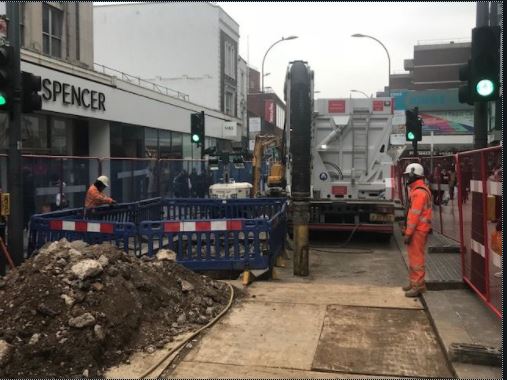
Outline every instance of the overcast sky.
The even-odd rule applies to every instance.
[[[391,54],[392,72],[397,73],[402,72],[404,59],[413,58],[413,47],[421,42],[434,42],[470,40],[475,21],[475,2],[282,2],[217,2],[240,26],[240,55],[260,71],[263,56],[271,44],[283,36],[298,35],[298,39],[280,43],[271,50],[265,61],[265,73],[270,73],[265,80],[265,86],[271,86],[283,99],[283,85],[288,62],[301,59],[307,61],[315,72],[315,90],[320,92],[316,97],[349,97],[349,90],[354,89],[373,94],[387,85],[388,69],[386,53],[378,43],[370,39],[349,37],[355,33],[369,34],[382,41]]]
[[[240,26],[240,53],[253,66],[261,70],[262,58],[271,44],[283,36],[298,35],[298,39],[280,43],[271,50],[266,58],[264,71],[271,74],[265,77],[265,86],[271,86],[282,98],[285,72],[289,61],[301,59],[307,61],[315,72],[315,90],[320,92],[316,97],[349,97],[349,89],[356,89],[371,94],[387,85],[388,62],[386,54],[381,45],[370,39],[349,37],[355,33],[369,34],[382,41],[391,55],[392,73],[402,72],[404,59],[413,58],[413,47],[420,41],[470,39],[475,22],[476,2],[382,2],[378,3],[364,2],[342,2],[338,3],[308,2],[273,3],[261,2],[217,2]]]

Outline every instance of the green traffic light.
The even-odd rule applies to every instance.
[[[479,95],[485,97],[489,96],[494,92],[494,88],[495,88],[494,84],[491,80],[487,79],[482,79],[484,80],[479,81],[476,87],[476,90]]]
[[[409,132],[407,135],[408,140],[413,141],[415,138],[415,134],[413,132]]]
[[[7,100],[5,96],[2,94],[0,94],[0,106],[3,106],[7,104]]]
[[[192,137],[192,141],[197,143],[201,140],[200,139],[199,135],[195,134],[193,134]]]

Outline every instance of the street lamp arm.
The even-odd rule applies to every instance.
[[[264,55],[262,62],[262,66],[261,71],[262,71],[261,75],[261,79],[262,83],[261,88],[262,92],[264,92],[264,65],[266,57],[270,50],[276,45],[281,42],[298,38],[297,36],[290,36],[286,38],[284,37],[283,37],[279,40],[275,42],[269,47]]]
[[[363,94],[366,98],[370,98],[370,96],[368,96],[365,92],[358,90],[350,90],[350,92],[354,92]]]
[[[351,36],[354,37],[364,37],[369,38],[375,41],[381,45],[385,51],[387,55],[388,61],[388,74],[389,72],[388,83],[389,94],[390,96],[391,88],[391,83],[390,85],[391,77],[391,58],[388,50],[384,44],[378,39],[372,36],[363,34],[355,34]]]
[[[269,47],[264,55],[262,62],[262,70],[261,68],[262,74],[262,79],[261,77],[262,82],[262,86],[261,87],[263,93],[264,91],[264,66],[266,57],[270,50],[277,44],[285,40],[284,39],[283,36],[281,39],[275,42]]]

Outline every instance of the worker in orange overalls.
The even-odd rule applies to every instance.
[[[407,185],[409,188],[409,201],[406,225],[404,232],[404,242],[407,246],[409,262],[409,273],[410,283],[403,288],[406,297],[416,297],[426,290],[425,279],[425,248],[428,236],[432,229],[431,225],[432,215],[432,201],[431,192],[424,181],[424,170],[422,166],[416,162],[407,166],[404,173]]]
[[[98,177],[94,184],[90,186],[86,194],[85,203],[85,208],[88,209],[93,208],[104,205],[117,203],[113,199],[107,196],[103,193],[104,189],[109,186],[109,180],[107,176],[103,176]]]

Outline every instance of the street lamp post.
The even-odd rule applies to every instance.
[[[391,83],[390,85],[391,79],[390,75],[391,71],[391,62],[390,55],[386,47],[381,41],[376,38],[375,37],[363,34],[357,33],[358,34],[353,34],[352,37],[363,37],[372,39],[381,45],[384,49],[387,55],[388,59],[388,96],[390,96],[391,90]]]
[[[277,44],[284,41],[296,39],[299,37],[297,36],[290,36],[286,38],[284,37],[283,37],[279,40],[273,43],[267,50],[263,58],[262,63],[262,67],[261,71],[262,71],[261,75],[262,85],[261,84],[262,93],[264,93],[264,65],[266,57],[270,50]]]
[[[368,96],[365,92],[358,90],[353,90],[355,89],[349,91],[351,92],[363,94],[366,98],[370,98],[370,96]]]

